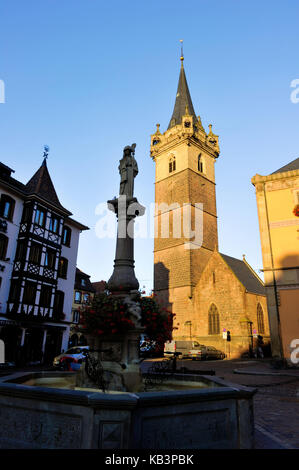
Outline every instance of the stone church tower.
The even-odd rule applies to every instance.
[[[156,165],[155,186],[155,203],[154,290],[160,303],[176,314],[173,335],[174,339],[191,339],[207,346],[211,346],[221,350],[229,357],[239,357],[254,351],[254,345],[258,334],[263,336],[265,345],[270,342],[267,311],[265,286],[243,256],[242,260],[220,253],[218,249],[217,219],[214,164],[219,155],[218,137],[213,133],[211,124],[207,134],[203,128],[200,117],[195,114],[185,75],[182,56],[179,80],[174,109],[168,128],[162,135],[158,123],[156,132],[151,136],[151,156]],[[229,345],[223,332],[228,331],[230,340]]]
[[[211,124],[207,135],[202,125],[200,116],[196,116],[189,91],[183,63],[185,57],[181,56],[181,66],[174,110],[167,130],[162,134],[157,123],[157,130],[151,137],[151,156],[156,165],[155,184],[155,200],[156,204],[155,223],[154,266],[154,290],[157,296],[176,313],[176,323],[179,327],[174,336],[183,337],[189,334],[189,323],[193,317],[193,291],[214,250],[218,249],[217,221],[214,164],[219,155],[218,137],[212,131]],[[184,224],[188,226],[186,215],[190,210],[191,231],[197,230],[195,235],[190,234]],[[169,224],[169,234],[166,233]]]

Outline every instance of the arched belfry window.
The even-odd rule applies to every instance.
[[[217,307],[213,303],[210,307],[208,315],[208,334],[211,335],[215,335],[220,333],[220,328],[219,313]]]
[[[258,303],[257,308],[257,319],[258,331],[260,334],[264,334],[265,333],[264,322],[264,316],[262,307],[260,303]]]
[[[202,156],[200,153],[198,156],[198,171],[202,173],[204,168],[203,167],[203,161]]]
[[[176,170],[176,161],[175,156],[171,156],[169,159],[169,173],[170,173]]]

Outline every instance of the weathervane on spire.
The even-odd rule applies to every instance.
[[[44,163],[48,157],[48,154],[50,149],[48,145],[44,145],[44,155],[43,153]]]
[[[183,39],[180,39],[181,47],[181,55],[180,59],[182,63],[183,66],[184,55],[183,54]]]

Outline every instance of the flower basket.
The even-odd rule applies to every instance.
[[[78,328],[85,334],[100,338],[113,336],[124,335],[131,331],[137,329],[131,317],[128,305],[126,305],[122,298],[118,298],[104,293],[96,295],[91,306],[83,308],[80,313],[80,324]],[[165,309],[162,309],[153,297],[139,297],[138,302],[141,309],[141,325],[144,329],[144,333],[150,341],[154,341],[160,344],[172,339],[173,319],[174,315]]]
[[[299,217],[299,204],[298,204],[294,207],[293,211],[293,214],[297,217]]]

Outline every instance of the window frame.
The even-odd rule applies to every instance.
[[[52,307],[51,306],[52,294],[52,286],[51,286],[44,284],[41,287],[39,301],[39,307],[48,308]]]
[[[44,267],[49,268],[47,269],[55,270],[56,262],[56,251],[51,248],[49,248],[47,247],[46,249],[44,261]],[[51,263],[48,262],[51,260]]]
[[[58,277],[62,278],[63,279],[67,279],[68,266],[68,262],[67,258],[63,257],[60,257],[59,261],[58,272]]]
[[[1,233],[0,236],[0,260],[5,261],[7,260],[7,253],[9,238],[5,235]]]
[[[76,290],[74,296],[74,303],[79,304],[83,303],[81,302],[82,298],[82,295],[80,291]],[[80,296],[80,300],[77,300],[76,297],[77,294],[81,295]]]
[[[1,217],[8,221],[13,221],[13,218],[15,206],[15,199],[14,199],[9,195],[4,193],[1,195],[0,206],[0,217]],[[8,214],[6,216],[5,213],[5,208],[6,204],[9,204]]]
[[[208,313],[208,335],[216,335],[220,334],[220,318],[219,311],[216,305],[213,302],[210,307]]]
[[[66,226],[63,227],[62,236],[62,245],[69,247],[70,247],[71,241],[72,231],[70,227]],[[65,238],[65,233],[67,233],[66,237]]]
[[[22,303],[28,305],[35,305],[36,303],[37,285],[38,284],[31,281],[26,280],[23,292]],[[31,291],[30,293],[30,289],[32,289]]]
[[[40,265],[41,263],[42,249],[42,245],[36,242],[32,242],[30,247],[29,254],[29,260],[28,258],[29,263],[35,264],[36,265]],[[34,253],[34,249],[36,249],[36,251],[39,251],[39,254],[36,258],[36,253]]]
[[[37,206],[35,211],[34,218],[34,223],[38,226],[42,228],[46,227],[45,226],[46,219],[47,217],[47,213],[46,209],[42,208],[41,206]],[[40,217],[42,213],[43,215],[42,224],[40,221]],[[38,218],[38,222],[37,220]]]

